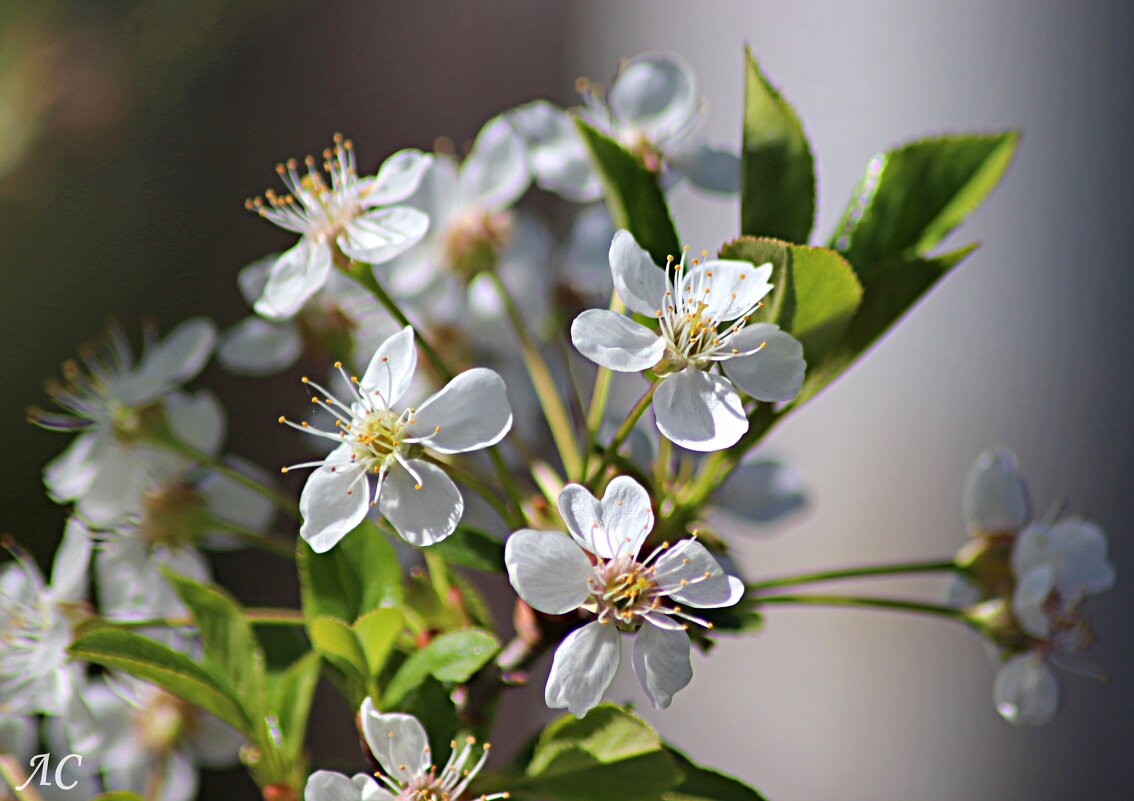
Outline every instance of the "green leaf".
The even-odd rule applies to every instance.
[[[92,801],[145,801],[142,797],[134,793],[126,791],[113,791],[101,794],[95,797]]]
[[[641,160],[618,143],[577,116],[576,125],[600,177],[608,210],[616,227],[629,230],[639,245],[650,253],[655,263],[665,265],[667,255],[679,256],[680,244],[669,210],[655,174],[646,169]]]
[[[337,618],[329,616],[321,616],[309,621],[308,629],[314,649],[330,663],[346,675],[348,680],[365,686],[369,673],[367,658],[363,648],[352,628]]]
[[[424,648],[412,654],[398,670],[388,685],[384,700],[387,705],[397,705],[412,690],[418,686],[429,676],[447,684],[458,684],[466,681],[492,658],[499,649],[499,641],[490,633],[480,629],[467,629],[443,634],[434,639]]]
[[[659,736],[646,721],[615,704],[599,704],[582,719],[564,715],[546,727],[539,740],[527,771],[529,775],[538,775],[545,772],[559,752],[568,748],[575,748],[590,754],[601,762],[614,762],[661,749],[661,741]]]
[[[806,244],[812,226],[815,208],[815,184],[813,158],[801,124],[793,109],[767,81],[750,51],[745,48],[745,98],[744,105],[741,192],[741,233],[747,235],[773,237]]]
[[[73,658],[124,672],[153,683],[174,695],[200,707],[220,718],[250,737],[254,728],[238,700],[234,698],[230,689],[219,684],[213,674],[185,655],[167,646],[132,632],[116,629],[105,628],[89,632],[75,641],[68,650]]]
[[[684,777],[677,787],[662,794],[663,801],[767,801],[761,794],[738,780],[718,772],[695,765],[689,759],[679,752],[670,747],[669,753],[675,761]]]
[[[229,594],[218,587],[201,583],[167,570],[162,570],[164,575],[190,612],[199,631],[203,648],[205,664],[211,666],[228,680],[237,698],[251,720],[261,720],[266,712],[264,656],[240,605]]]
[[[802,342],[809,373],[821,365],[849,326],[863,298],[863,290],[851,266],[840,254],[825,248],[796,245],[779,240],[764,238],[742,237],[724,245],[719,254],[724,258],[744,260],[757,265],[769,262],[773,264],[772,283],[776,286],[767,302],[767,320],[778,324]]]
[[[359,618],[352,628],[354,634],[365,657],[365,664],[369,677],[376,677],[382,669],[397,638],[404,628],[404,616],[399,608],[384,608],[370,611]]]
[[[311,705],[318,682],[321,662],[319,653],[310,652],[298,660],[279,676],[272,688],[269,703],[269,711],[275,716],[281,741],[279,749],[288,762],[294,762],[302,752]]]
[[[503,544],[482,531],[461,524],[452,535],[429,548],[439,554],[447,561],[455,565],[488,572],[504,572],[504,548]]]
[[[421,722],[427,733],[434,754],[443,755],[450,751],[452,742],[459,739],[458,734],[461,728],[451,691],[433,677],[426,677],[424,681],[404,698],[400,703],[400,708],[405,712],[412,715]],[[476,796],[467,793],[461,797],[474,801]]]
[[[303,609],[308,621],[322,615],[332,616],[350,624],[367,612],[380,607],[401,605],[403,598],[400,566],[393,548],[384,535],[369,521],[364,521],[326,553],[316,555],[305,542],[299,541],[297,555]]]
[[[862,305],[836,348],[822,365],[809,371],[796,402],[801,403],[813,396],[845,370],[922,297],[932,286],[976,249],[977,245],[973,244],[947,254],[931,258],[897,258],[881,264],[872,273],[872,287],[866,292]]]
[[[902,256],[924,255],[935,246],[983,201],[1000,180],[1012,157],[1019,139],[1018,131],[1006,131],[990,134],[965,134],[915,141],[875,156],[870,162],[831,241],[833,247],[846,255],[854,266],[868,293],[873,289],[874,275],[885,263]]]

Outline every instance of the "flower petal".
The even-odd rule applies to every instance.
[[[697,92],[694,74],[686,62],[675,55],[652,54],[633,58],[613,83],[608,94],[608,103],[619,124],[637,129],[656,142],[685,130],[697,112]]]
[[[736,443],[748,429],[748,423],[738,394],[728,379],[690,367],[666,377],[655,391],[652,403],[658,430],[675,444],[693,451],[712,451],[724,449]]]
[[[275,508],[272,501],[259,492],[217,471],[211,471],[198,483],[197,488],[203,497],[210,514],[222,521],[237,525],[245,529],[259,532],[265,530],[275,516]],[[262,484],[269,486],[273,485],[273,479],[257,465],[243,458],[229,455],[224,457],[223,462],[238,473],[254,478]],[[210,546],[217,547],[216,539],[225,539],[222,535],[209,540]]]
[[[579,607],[591,593],[587,583],[593,572],[591,562],[577,544],[559,532],[524,529],[511,534],[505,545],[505,562],[511,584],[524,601],[537,610],[549,614],[563,614]]]
[[[67,448],[44,468],[43,479],[49,494],[53,500],[60,503],[74,500],[87,493],[97,477],[104,450],[111,444],[111,437],[96,431],[88,431],[78,435]]]
[[[603,542],[595,542],[595,533],[603,533],[601,527],[602,511],[600,503],[584,486],[572,483],[565,486],[558,496],[557,503],[559,511],[573,539],[588,551],[604,558],[613,558],[612,544]]]
[[[374,265],[389,261],[415,245],[425,236],[429,226],[429,218],[424,212],[405,206],[392,206],[378,209],[357,217],[347,224],[337,241],[343,253],[352,259]]]
[[[996,709],[1005,720],[1016,725],[1043,725],[1054,717],[1059,705],[1059,689],[1058,682],[1040,654],[1028,652],[1011,657],[999,670],[995,679],[993,692]]]
[[[754,458],[743,462],[712,495],[712,503],[715,508],[757,524],[771,523],[802,508],[808,500],[801,476],[793,467],[775,459],[765,458]]]
[[[305,787],[304,794],[305,801],[360,801],[360,790],[350,778],[343,774],[324,770],[318,770],[311,774]]]
[[[510,206],[518,200],[528,188],[531,179],[528,171],[524,141],[503,116],[497,116],[483,126],[460,170],[460,193],[462,203],[475,204],[485,209],[494,210]]]
[[[654,366],[661,358],[665,350],[665,341],[654,332],[617,312],[601,309],[592,309],[583,312],[575,318],[571,326],[571,339],[577,350],[584,356],[599,365],[620,372],[638,372]]]
[[[610,245],[608,257],[614,285],[620,297],[631,311],[653,318],[666,302],[667,285],[665,268],[656,265],[648,253],[638,245],[631,233],[626,230],[619,230],[614,236]]]
[[[292,317],[301,309],[308,299],[326,284],[332,265],[331,255],[328,246],[303,238],[298,244],[280,256],[272,267],[262,294],[253,306],[256,313],[269,319],[282,320]]]
[[[222,339],[218,353],[218,359],[225,369],[234,374],[255,377],[270,375],[293,366],[301,357],[303,345],[299,331],[293,324],[273,322],[254,316],[249,316],[227,331]]]
[[[376,176],[365,183],[362,192],[362,200],[364,207],[369,208],[397,203],[407,198],[417,190],[423,176],[433,160],[431,156],[414,149],[403,149],[390,156],[381,166]]]
[[[363,520],[369,508],[369,486],[364,467],[350,462],[350,445],[340,445],[308,478],[300,498],[300,511],[303,518],[300,534],[316,553],[325,553]]]
[[[1052,524],[1033,523],[1025,527],[1013,544],[1012,559],[1013,571],[1016,576],[1022,576],[1041,565],[1048,564],[1053,567],[1055,587],[1064,599],[1077,599],[1085,595],[1094,595],[1110,589],[1116,581],[1115,569],[1108,559],[1106,534],[1094,523],[1078,518],[1068,518]]]
[[[413,545],[420,547],[432,545],[451,535],[462,517],[464,506],[463,497],[454,483],[440,467],[421,460],[411,459],[406,462],[416,475],[416,477],[400,466],[394,466],[386,477],[379,499],[379,507],[382,514],[393,526],[401,537]]]
[[[243,298],[251,307],[262,294],[272,267],[282,254],[274,253],[265,256],[245,266],[238,272],[237,279],[238,287]]]
[[[690,538],[679,542],[664,552],[656,561],[654,577],[660,588],[673,598],[681,603],[700,608],[716,608],[730,606],[739,601],[744,592],[744,586],[740,580],[728,575],[708,550],[700,543]]]
[[[630,555],[636,556],[654,524],[654,516],[649,495],[639,483],[629,476],[618,476],[608,484],[601,502],[601,524],[613,546],[614,556]]]
[[[78,602],[84,600],[87,592],[89,570],[93,548],[90,532],[84,523],[76,516],[70,516],[66,523],[62,540],[54,557],[51,578],[51,595],[54,600],[61,601]]]
[[[412,778],[423,774],[428,770],[430,762],[428,738],[424,728],[416,718],[407,714],[380,714],[368,696],[361,705],[360,716],[363,735],[372,753],[386,773],[404,783]]]
[[[967,474],[963,496],[963,510],[966,523],[973,534],[1016,533],[1030,521],[1032,514],[1030,496],[1025,482],[1019,473],[1015,454],[1006,449],[991,449],[981,453]]]
[[[691,300],[704,303],[703,315],[717,322],[734,320],[749,312],[773,287],[768,281],[773,266],[769,263],[754,267],[750,262],[727,260],[710,260],[686,270],[682,285],[682,291],[687,307]]]
[[[118,400],[125,405],[137,406],[148,402],[198,375],[211,356],[217,340],[217,330],[215,324],[207,318],[199,317],[183,321],[161,340],[147,349],[136,371],[117,387]]]
[[[218,398],[209,390],[200,390],[194,393],[173,392],[164,398],[164,406],[167,422],[178,440],[209,456],[214,456],[219,452],[226,436],[227,423],[223,406]]]
[[[361,389],[370,396],[376,395],[382,404],[389,408],[398,402],[410,385],[417,365],[417,354],[412,327],[407,325],[400,331],[385,339],[375,352],[360,383]]]
[[[739,193],[741,172],[740,159],[737,154],[704,143],[700,143],[676,153],[666,153],[675,169],[697,187],[710,192],[725,194]]]
[[[538,100],[513,109],[508,115],[508,119],[527,143],[529,164],[537,183],[542,189],[556,193],[573,202],[590,203],[601,197],[601,185],[570,114],[546,101]]]
[[[422,437],[426,446],[439,453],[461,453],[491,446],[501,440],[511,428],[513,417],[504,381],[496,371],[485,368],[473,368],[456,376],[438,392],[426,400],[413,414],[413,422],[406,428],[411,437]]]
[[[664,628],[647,623],[643,625],[635,637],[633,649],[633,664],[635,672],[643,688],[657,709],[669,708],[674,694],[688,685],[693,676],[690,658],[690,640],[685,630]]]
[[[778,402],[790,400],[795,397],[802,385],[806,370],[806,364],[801,343],[789,334],[770,324],[756,324],[747,327],[730,341],[730,345],[741,351],[760,349],[749,355],[729,359],[721,364],[725,373],[736,385],[757,400],[765,402]]]
[[[1051,627],[1046,608],[1047,602],[1056,586],[1055,581],[1056,576],[1054,566],[1047,564],[1041,564],[1022,576],[1018,576],[1012,595],[1012,612],[1026,633],[1045,640],[1051,633]]]
[[[599,703],[614,677],[620,661],[620,644],[618,630],[613,626],[601,624],[596,621],[574,631],[566,637],[556,650],[545,691],[545,702],[549,708],[566,708],[578,718],[582,718],[588,711]]]

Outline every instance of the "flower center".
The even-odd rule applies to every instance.
[[[354,457],[356,461],[377,465],[385,465],[390,457],[397,453],[403,453],[408,446],[401,441],[401,432],[407,420],[406,414],[398,414],[389,409],[379,408],[365,413],[344,427],[354,450]]]
[[[484,271],[493,269],[499,261],[500,254],[513,238],[513,216],[507,211],[492,212],[475,207],[458,214],[448,223],[442,236],[442,245],[445,262],[453,272],[467,280]]]
[[[134,716],[135,729],[139,740],[147,750],[153,753],[164,753],[168,751],[187,735],[195,723],[194,711],[190,705],[163,691],[156,691],[150,702],[136,710]]]
[[[154,487],[147,492],[142,503],[141,535],[150,543],[164,543],[175,548],[192,543],[207,524],[208,513],[203,496],[186,483],[173,482]]]
[[[593,575],[589,581],[593,604],[601,622],[612,621],[624,628],[633,628],[640,624],[643,614],[658,608],[662,599],[657,583],[654,578],[653,569],[628,557],[618,557],[605,563],[601,561],[595,566]]]

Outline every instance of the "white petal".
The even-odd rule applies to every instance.
[[[742,462],[721,487],[712,494],[713,507],[742,518],[751,523],[766,524],[777,520],[802,508],[807,500],[805,488],[800,473],[789,465],[774,459],[764,458],[755,458]]]
[[[737,154],[710,146],[704,142],[675,154],[666,153],[675,169],[697,187],[707,191],[724,194],[738,193],[740,186],[740,159]]]
[[[206,318],[198,317],[182,322],[156,344],[147,350],[126,394],[131,397],[122,397],[123,402],[136,405],[152,399],[198,375],[211,357],[218,336],[215,324]]]
[[[1028,523],[1032,515],[1030,496],[1025,482],[1019,473],[1015,454],[1005,449],[992,449],[981,453],[967,475],[963,495],[963,510],[966,523],[973,533],[1017,532]]]
[[[584,487],[578,484],[567,484],[560,493],[557,500],[558,509],[573,539],[590,552],[605,558],[613,558],[614,552],[613,543],[604,542],[605,534],[601,527],[602,511],[600,502]]]
[[[1059,691],[1058,682],[1040,654],[1028,652],[1011,657],[998,671],[994,684],[994,700],[997,710],[1005,720],[1017,725],[1043,725],[1054,717],[1059,705]]]
[[[738,602],[744,592],[744,584],[735,578],[726,574],[712,554],[700,543],[690,539],[679,542],[663,553],[655,562],[655,578],[660,588],[682,604],[702,608],[716,608],[730,606]]]
[[[108,526],[138,512],[145,491],[156,478],[140,449],[127,449],[115,442],[107,445],[101,452],[97,477],[88,490],[78,501],[77,510],[89,522],[97,526]]]
[[[89,570],[93,548],[90,533],[85,524],[76,515],[67,519],[62,540],[54,557],[51,581],[51,595],[54,600],[61,601],[78,602],[84,600],[87,592]]]
[[[292,317],[301,309],[308,299],[326,284],[332,265],[331,255],[328,246],[303,238],[297,245],[280,256],[273,266],[261,296],[254,305],[256,313],[269,319],[280,320]]]
[[[1045,563],[1053,566],[1055,587],[1064,599],[1075,599],[1104,592],[1114,585],[1116,578],[1115,569],[1107,558],[1107,537],[1097,525],[1079,518],[1067,518],[1052,524],[1034,523],[1025,527],[1013,544],[1012,561],[1014,574],[1020,576]]]
[[[591,593],[587,583],[593,572],[591,562],[577,544],[560,532],[523,529],[512,534],[505,544],[505,560],[510,582],[520,596],[532,607],[547,614],[563,614],[579,607]]]
[[[615,288],[627,307],[632,311],[653,318],[666,302],[666,270],[654,263],[649,254],[639,246],[629,231],[619,230],[614,236],[609,249],[608,259]]]
[[[394,334],[382,342],[371,359],[360,383],[361,388],[369,395],[377,394],[379,401],[388,408],[397,403],[409,386],[416,368],[417,354],[412,326],[405,326],[402,330]]]
[[[226,435],[227,423],[224,410],[219,399],[209,390],[201,390],[194,393],[174,392],[164,398],[164,405],[167,422],[178,440],[211,457],[220,451]]]
[[[423,238],[429,228],[429,217],[419,210],[404,206],[395,206],[375,210],[358,217],[348,223],[343,233],[338,239],[338,244],[344,254],[355,260],[371,264],[379,264],[389,261],[415,245]]]
[[[275,515],[275,508],[271,500],[248,486],[216,471],[210,471],[196,486],[203,497],[210,514],[222,520],[253,531],[264,531]],[[272,485],[274,479],[258,466],[240,457],[225,456],[223,462],[238,472],[256,479],[262,484]],[[217,547],[211,540],[210,546]]]
[[[57,502],[66,502],[74,500],[87,493],[97,477],[105,448],[110,442],[110,435],[105,435],[95,431],[88,431],[78,435],[65,451],[49,463],[44,469],[44,482],[50,496]]]
[[[352,780],[360,793],[359,801],[397,801],[396,797],[390,792],[382,786],[370,775],[362,773],[353,775]]]
[[[239,761],[240,749],[246,742],[246,738],[238,731],[228,724],[211,714],[202,711],[198,713],[195,725],[189,736],[195,761],[205,767],[212,769],[220,769],[234,766]]]
[[[718,322],[734,320],[749,312],[773,287],[768,281],[772,271],[771,263],[755,266],[748,262],[727,260],[713,260],[702,263],[686,271],[682,286],[683,295],[687,303],[691,300],[706,303],[702,314]]]
[[[363,702],[360,711],[361,723],[364,737],[371,751],[385,772],[404,783],[428,770],[430,762],[428,738],[424,729],[416,718],[407,714],[379,714],[368,696]]]
[[[801,343],[789,334],[770,324],[757,324],[746,327],[728,343],[740,351],[760,349],[750,355],[731,358],[721,364],[726,375],[740,388],[757,400],[765,402],[778,402],[790,400],[798,393],[805,375],[806,367]]]
[[[302,355],[303,343],[298,328],[289,323],[277,323],[253,316],[249,316],[227,331],[221,340],[218,356],[219,361],[228,371],[238,375],[257,377],[269,375],[293,366]]]
[[[324,770],[320,770],[311,774],[307,782],[304,792],[304,801],[360,801],[361,795],[360,791],[353,781],[344,774]]]
[[[432,162],[432,157],[414,149],[403,149],[390,156],[381,166],[376,176],[364,186],[363,203],[367,208],[397,203],[407,198],[416,191],[426,171]]]
[[[406,541],[419,547],[435,544],[453,533],[463,515],[464,501],[456,485],[440,467],[421,460],[412,459],[407,462],[416,474],[417,479],[400,466],[393,466],[386,477],[379,500],[380,511]]]
[[[369,508],[369,485],[364,468],[349,462],[350,445],[341,445],[329,456],[325,464],[314,471],[308,478],[300,498],[300,511],[303,518],[300,534],[316,553],[326,552],[363,520]]]
[[[638,372],[654,366],[661,358],[665,349],[665,341],[653,331],[614,311],[599,309],[583,311],[571,324],[571,339],[577,350],[584,356],[599,365],[620,372]]]
[[[513,417],[504,381],[495,371],[485,368],[473,368],[456,376],[438,392],[425,401],[413,414],[413,423],[406,428],[412,437],[423,437],[426,446],[440,453],[461,453],[490,446],[500,441],[511,428]]]
[[[608,103],[621,126],[632,126],[656,141],[673,135],[686,128],[697,111],[697,94],[695,78],[688,64],[678,56],[657,54],[638,57],[630,61],[611,86],[608,96]]]
[[[748,423],[739,396],[730,381],[723,377],[707,373],[689,366],[680,372],[665,378],[655,392],[652,403],[658,428],[666,437],[679,446],[696,451],[711,451],[724,449],[736,443],[748,429]]]
[[[601,185],[569,113],[545,101],[539,100],[520,106],[509,113],[508,119],[527,142],[529,164],[539,186],[545,190],[554,192],[574,202],[591,203],[601,196]]]
[[[238,272],[237,279],[238,287],[242,296],[250,306],[256,302],[262,294],[272,267],[282,254],[273,253],[248,264]]]
[[[1053,565],[1043,564],[1018,577],[1012,595],[1012,612],[1025,632],[1035,637],[1044,638],[1050,637],[1051,629],[1046,609],[1046,605],[1055,587],[1055,571]]]
[[[460,193],[462,202],[493,210],[510,206],[524,194],[530,182],[524,142],[504,117],[495,117],[482,128],[460,170]]]
[[[615,556],[627,555],[636,556],[654,524],[654,516],[649,495],[639,483],[628,476],[618,476],[608,484],[601,502],[601,524],[613,542]]]
[[[574,631],[566,637],[556,650],[545,691],[545,702],[549,708],[566,708],[580,719],[601,701],[617,670],[620,659],[620,645],[618,632],[614,626],[601,624],[596,621]]]
[[[684,630],[663,628],[648,623],[643,625],[635,637],[633,649],[633,666],[639,681],[656,708],[665,709],[669,707],[674,694],[688,685],[692,679],[692,669],[690,659],[690,639]]]

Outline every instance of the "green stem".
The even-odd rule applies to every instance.
[[[784,594],[764,596],[758,595],[752,596],[752,601],[756,606],[776,604],[867,608],[916,613],[944,618],[970,626],[975,625],[971,618],[962,610],[940,605],[907,600],[876,597],[832,595],[809,595]]]
[[[602,424],[613,376],[613,371],[599,365],[596,374],[586,420],[586,445],[584,451],[583,476],[587,474],[589,460]],[[617,293],[613,291],[609,307],[611,311],[621,313],[625,312],[625,305]]]
[[[771,404],[761,403],[749,419],[749,429],[737,444],[731,448],[710,454],[704,461],[698,475],[683,494],[679,504],[686,509],[699,509],[714,490],[721,486],[751,448],[760,441],[782,416],[773,410]]]
[[[427,460],[441,466],[454,477],[479,495],[494,508],[497,513],[510,525],[524,526],[522,511],[518,514],[510,508],[498,497],[497,492],[469,471],[454,463],[427,456]],[[519,509],[518,499],[515,500],[516,508]]]
[[[22,801],[43,801],[42,797],[34,788],[34,783],[28,783],[28,778],[22,766],[14,756],[6,754],[0,754],[0,779],[7,783],[16,797]],[[17,791],[16,788],[26,784],[25,788]],[[0,783],[0,790],[4,790],[3,783]]]
[[[303,613],[297,610],[278,608],[256,608],[250,607],[245,609],[244,617],[249,622],[254,624],[277,625],[305,625],[305,620]],[[126,620],[122,621],[106,619],[99,622],[118,628],[129,629],[160,627],[183,627],[195,625],[191,617],[163,617],[138,620]]]
[[[660,382],[653,382],[639,399],[615,432],[610,442],[604,450],[602,458],[596,470],[591,476],[588,485],[592,485],[600,480],[603,473],[613,460],[618,450],[644,412],[651,404],[653,395]]]
[[[295,547],[294,543],[240,526],[210,515],[209,525],[238,538],[250,546],[290,559],[295,559]]]
[[[763,580],[747,584],[749,592],[773,588],[823,582],[842,579],[949,571],[955,570],[956,566],[953,561],[940,560],[914,563],[866,566],[808,573]]]
[[[494,284],[502,300],[507,315],[519,341],[523,359],[569,480],[582,477],[583,461],[570,417],[557,389],[549,368],[537,345],[530,336],[519,310],[510,294],[497,274],[486,273]]]

